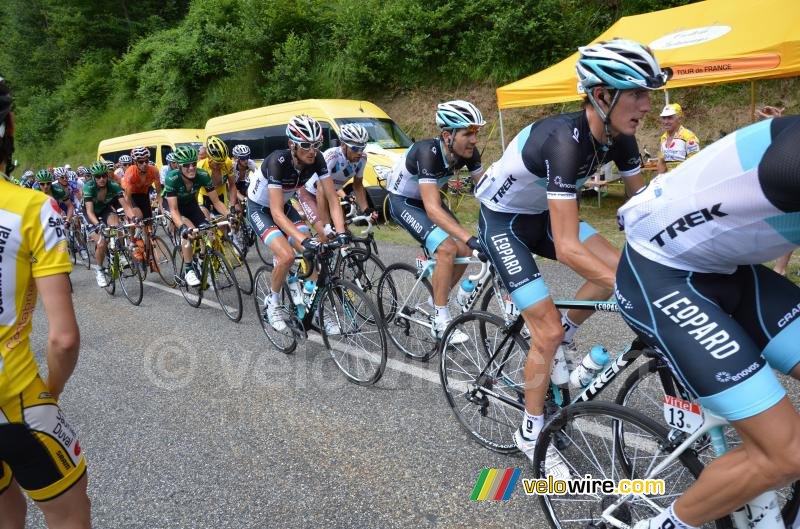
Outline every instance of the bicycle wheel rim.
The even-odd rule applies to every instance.
[[[357,286],[363,292],[368,295],[373,302],[377,305],[377,292],[380,279],[386,268],[382,262],[368,250],[361,248],[348,249],[347,255],[340,260],[336,275],[342,279],[349,281]]]
[[[549,445],[553,443],[575,479],[588,475],[595,479],[609,479],[617,483],[622,479],[646,477],[648,469],[653,467],[669,455],[674,448],[666,439],[667,430],[647,417],[612,403],[595,401],[579,403],[562,409],[546,424],[538,439],[534,456],[534,477],[542,480],[546,475],[546,453]],[[614,497],[600,494],[550,495],[540,495],[540,501],[552,529],[584,529],[591,523],[602,523],[598,516]],[[666,507],[692,485],[703,467],[690,451],[685,451],[654,479],[664,479],[665,493],[649,495],[648,499],[662,508]],[[655,515],[657,511],[640,497],[635,497],[614,512],[615,516],[632,526],[638,521]],[[626,444],[630,449],[629,459],[635,463],[630,476],[620,463],[616,446],[619,442],[619,434],[628,437]],[[730,519],[726,517],[714,523],[705,524],[703,528],[730,527]],[[621,423],[626,425],[625,429],[618,428]]]
[[[223,257],[233,272],[242,294],[249,295],[253,293],[253,280],[252,273],[246,259],[246,254],[236,242],[226,238],[222,240]]]
[[[350,381],[360,385],[370,385],[376,383],[381,377],[385,369],[387,358],[387,346],[382,321],[373,302],[354,284],[344,280],[337,280],[325,287],[318,312],[321,331],[324,343],[335,363]],[[327,321],[331,321],[338,329],[338,333],[328,334]]]
[[[227,317],[232,321],[236,322],[240,321],[243,312],[241,292],[236,279],[230,267],[225,260],[216,250],[207,255],[206,261],[209,261],[203,265],[207,268],[207,273],[210,277],[213,288],[218,301]]]
[[[150,253],[149,258],[161,280],[166,285],[173,289],[176,285],[174,271],[171,265],[171,253],[163,239],[157,236],[152,236],[150,242]]]
[[[253,298],[257,317],[261,325],[264,334],[273,347],[285,354],[289,354],[293,353],[297,344],[296,338],[289,327],[284,331],[278,331],[267,321],[266,312],[267,297],[271,292],[271,276],[273,269],[271,265],[263,265],[256,272],[254,279],[254,285]],[[287,296],[283,293],[282,298]]]
[[[489,313],[475,311],[463,314],[453,319],[445,331],[440,346],[440,379],[448,404],[459,423],[474,439],[487,448],[500,453],[510,453],[518,451],[512,437],[522,423],[524,404],[524,369],[527,358],[527,344],[516,335],[508,335],[503,320]],[[457,329],[469,337],[469,341],[459,344],[453,343],[450,338]],[[481,338],[481,329],[491,329],[486,340]],[[500,352],[495,355],[495,348]]]
[[[138,262],[136,261],[131,252],[126,249],[118,251],[118,255],[124,255],[128,264],[124,265],[120,264],[118,276],[120,285],[125,296],[131,304],[137,306],[141,303],[143,296],[143,284]]]
[[[114,252],[108,247],[106,248],[105,263],[106,263],[105,270],[105,276],[107,283],[105,289],[108,295],[114,296],[115,292],[116,262],[114,256]]]
[[[172,258],[173,268],[176,283],[182,295],[188,304],[193,307],[197,307],[202,303],[203,291],[201,287],[192,287],[187,284],[185,280],[185,264],[181,250],[181,246],[177,246],[173,248]]]
[[[387,333],[396,347],[409,357],[417,360],[426,361],[437,352],[437,341],[431,334],[431,319],[434,307],[429,302],[432,298],[432,289],[427,279],[421,280],[412,293],[411,290],[417,281],[417,272],[415,268],[404,263],[396,263],[387,267],[379,282],[378,289],[378,305],[379,313],[385,323]]]

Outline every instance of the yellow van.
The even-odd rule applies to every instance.
[[[204,138],[204,131],[200,129],[160,129],[102,140],[99,144],[97,154],[97,160],[117,162],[120,156],[130,153],[133,148],[139,146],[146,146],[150,151],[150,158],[159,168],[166,164],[165,156],[180,145],[192,144],[197,147],[201,146]]]
[[[258,161],[262,160],[274,150],[287,148],[286,125],[291,117],[301,114],[306,114],[320,122],[323,129],[323,150],[338,144],[338,128],[347,123],[359,123],[365,127],[371,137],[366,149],[368,157],[364,173],[364,183],[371,205],[380,211],[386,194],[385,183],[396,161],[412,142],[397,124],[379,107],[367,101],[323,99],[311,99],[269,106],[216,117],[208,120],[205,127],[206,137],[219,136],[231,150],[235,144],[245,144],[251,148],[251,157]],[[346,189],[351,185],[347,182]]]

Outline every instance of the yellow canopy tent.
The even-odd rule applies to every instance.
[[[666,89],[705,84],[794,76],[800,74],[800,0],[707,0],[699,3],[628,17],[623,17],[597,38],[594,42],[618,37],[634,40],[650,46],[662,66],[672,67],[674,74]],[[542,71],[497,89],[498,108],[501,112],[500,123],[502,137],[502,109],[555,103],[580,99],[575,68],[578,57],[577,53]]]

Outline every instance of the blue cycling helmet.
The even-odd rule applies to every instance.
[[[653,90],[662,88],[671,76],[671,69],[662,70],[652,52],[648,47],[634,41],[622,39],[614,39],[609,41],[601,42],[579,48],[580,56],[576,65],[576,69],[580,84],[585,91],[598,85],[620,90],[642,88]]]
[[[471,103],[461,100],[454,100],[437,105],[436,122],[440,129],[461,129],[474,126],[481,127],[486,124],[479,109]]]

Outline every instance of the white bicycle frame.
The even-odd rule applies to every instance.
[[[700,428],[686,438],[676,449],[657,465],[648,469],[643,479],[656,479],[659,474],[675,462],[681,454],[690,449],[698,439],[708,433],[716,456],[720,456],[729,450],[724,435],[724,429],[731,426],[727,420],[703,409],[704,421]],[[775,491],[767,491],[731,514],[734,525],[738,529],[785,529]],[[611,513],[635,496],[650,505],[656,512],[662,512],[661,508],[643,494],[628,493],[621,496],[603,511],[601,518],[618,529],[632,529],[628,525],[616,518]],[[617,427],[617,435],[622,434]],[[670,435],[677,431],[672,429]]]
[[[454,264],[463,264],[468,265],[470,264],[481,263],[481,268],[477,274],[467,276],[469,280],[475,282],[476,286],[465,304],[462,308],[462,312],[468,312],[473,306],[483,288],[486,281],[491,278],[490,265],[488,261],[480,261],[477,257],[477,251],[473,251],[473,257],[458,257],[454,259]],[[408,305],[409,300],[421,281],[431,275],[437,261],[433,257],[425,261],[416,281],[401,305],[397,310],[396,318],[402,318],[408,321],[421,325],[430,329],[433,325],[431,321],[424,321],[410,317],[402,312]]]

